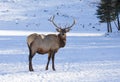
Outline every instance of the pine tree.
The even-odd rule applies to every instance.
[[[111,22],[115,20],[116,19],[115,10],[113,4],[112,5],[113,0],[101,0],[101,3],[96,7],[98,7],[96,15],[98,16],[96,17],[100,19],[99,23],[100,22],[103,23],[107,23],[107,30],[108,32],[112,32]]]
[[[120,29],[120,22],[119,18],[120,10],[120,0],[114,0],[114,3],[116,4],[114,4],[116,16],[117,22],[117,27],[119,31]]]

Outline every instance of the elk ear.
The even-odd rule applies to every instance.
[[[57,33],[58,32],[61,32],[61,29],[60,28],[56,28]]]
[[[72,29],[66,28],[65,31],[68,32]]]

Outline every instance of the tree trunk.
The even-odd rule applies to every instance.
[[[107,30],[108,34],[110,31],[109,26],[109,22],[107,22]]]
[[[109,27],[111,33],[112,31],[112,29],[111,22],[109,22]]]
[[[118,11],[118,7],[116,7],[116,14],[118,26],[118,30],[120,30],[120,23]]]
[[[120,30],[120,26],[119,15],[117,11],[117,20],[118,26],[118,30]]]
[[[114,20],[114,23],[117,29],[118,29],[118,26]]]

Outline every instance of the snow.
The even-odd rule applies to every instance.
[[[120,59],[119,53],[120,45],[120,41],[119,37],[115,37],[108,36],[106,37],[102,35],[103,36],[68,36],[67,39],[67,44],[65,48],[59,50],[57,54],[56,55],[55,61],[56,71],[53,71],[50,63],[49,70],[45,72],[45,66],[47,62],[47,55],[36,55],[33,60],[33,66],[35,71],[33,72],[29,72],[28,69],[28,51],[25,39],[26,39],[26,36],[1,36],[1,44],[2,42],[0,49],[0,81],[3,82],[9,82],[7,81],[14,82],[49,82],[47,81],[53,82],[57,82],[55,81],[62,82],[60,81],[67,82],[102,82],[106,81],[111,82],[119,82],[120,80],[119,78],[120,74],[120,62],[119,57]],[[4,46],[7,45],[6,47]]]
[[[28,82],[46,82],[50,81],[54,82],[58,81],[59,82],[80,82],[78,81],[83,82],[102,82],[106,81],[111,82],[118,82],[119,80],[120,73],[117,71],[120,71],[120,69],[115,69],[118,68],[119,68],[118,63],[120,63],[120,62],[97,62],[95,63],[92,62],[88,63],[84,63],[80,64],[76,63],[72,64],[74,63],[65,63],[64,65],[62,64],[58,64],[59,69],[57,69],[59,70],[54,72],[52,71],[46,71],[42,70],[44,68],[41,68],[41,70],[42,71],[28,72],[27,73],[26,64],[22,63],[23,64],[17,64],[16,67],[12,64],[6,65],[7,64],[2,65],[3,67],[1,68],[4,68],[7,70],[7,74],[3,73],[0,77],[0,81],[7,82],[7,81],[14,82],[23,82],[21,81]],[[40,67],[39,65],[34,66],[36,67]],[[11,70],[15,72],[13,72],[11,74]],[[4,72],[5,70],[3,69],[2,71]],[[42,64],[41,66],[43,67]],[[10,68],[8,69],[5,68]],[[101,64],[102,63],[104,64]]]
[[[10,30],[12,31],[4,30],[0,30],[0,36],[28,36],[30,34],[35,33],[48,35],[46,34],[59,34],[56,32],[45,32],[31,31],[22,31]],[[67,36],[100,36],[104,35],[104,33],[67,33]],[[7,34],[6,35],[6,33],[7,33]]]
[[[0,14],[0,82],[56,82],[119,82],[120,80],[120,54],[119,56],[120,50],[120,32],[116,32],[116,29],[113,29],[114,33],[105,33],[106,31],[105,27],[106,28],[105,24],[100,24],[97,19],[95,15],[96,6],[99,1],[100,0],[44,0],[1,0],[0,3],[0,9],[1,7]],[[47,61],[47,54],[43,55],[36,54],[36,55],[33,59],[33,64],[34,72],[29,72],[28,67],[28,50],[27,46],[26,41],[27,36],[32,33],[47,34],[57,34],[54,27],[53,26],[48,20],[51,15],[56,15],[55,19],[56,23],[63,27],[67,24],[68,26],[73,22],[73,18],[75,18],[77,22],[76,24],[68,34],[67,32],[67,43],[65,47],[60,49],[56,54],[55,59],[55,63],[56,71],[53,71],[51,67],[52,67],[50,62],[49,70],[47,71],[46,72],[45,68]]]

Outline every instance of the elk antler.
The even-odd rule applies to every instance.
[[[55,24],[54,20],[55,16],[54,14],[51,18],[50,16],[50,19],[47,19],[54,24],[53,25],[59,29],[61,28],[56,24]]]
[[[66,29],[70,29],[75,25],[76,21],[74,18],[73,24],[70,26],[66,27]]]

